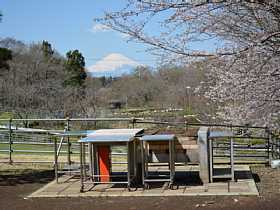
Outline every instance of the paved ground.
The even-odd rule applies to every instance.
[[[260,196],[214,196],[176,197],[120,197],[80,198],[39,198],[25,199],[26,196],[43,186],[53,179],[53,171],[33,171],[27,170],[20,173],[11,171],[7,172],[0,171],[0,209],[7,210],[19,209],[32,210],[38,209],[43,210],[60,209],[64,210],[77,209],[82,210],[86,209],[103,210],[123,210],[128,209],[132,210],[145,209],[155,209],[168,210],[172,209],[176,210],[201,209],[217,209],[238,210],[247,209],[245,210],[262,209],[268,209],[272,210],[276,209],[280,209],[280,170],[275,170],[260,167],[262,168],[253,168],[254,176],[259,190],[261,194]]]
[[[245,165],[235,165],[235,175],[238,182],[216,182],[205,185],[202,184],[199,178],[199,167],[195,166],[185,166],[181,168],[181,172],[176,168],[177,171],[176,176],[176,183],[173,190],[169,189],[166,184],[160,183],[151,185],[150,189],[144,190],[140,187],[131,189],[131,193],[127,191],[126,185],[100,184],[93,187],[92,183],[85,186],[85,192],[80,193],[80,180],[76,178],[69,178],[69,176],[64,176],[59,179],[59,183],[53,181],[30,195],[29,197],[81,197],[90,196],[95,197],[126,196],[135,196],[139,197],[146,196],[194,196],[198,195],[202,196],[209,195],[207,196],[226,195],[259,195],[258,191],[251,173],[249,166]],[[159,166],[155,171],[162,171]]]

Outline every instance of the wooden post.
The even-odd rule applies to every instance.
[[[9,123],[8,127],[9,131],[9,164],[12,164],[12,151],[13,153],[12,148],[12,143],[13,145],[12,138],[12,119],[9,119]]]

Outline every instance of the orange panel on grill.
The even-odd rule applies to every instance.
[[[99,166],[100,176],[101,174],[100,181],[103,182],[109,182],[110,180],[110,147],[108,146],[98,146]]]

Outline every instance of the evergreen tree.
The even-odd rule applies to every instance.
[[[7,61],[12,59],[12,51],[6,48],[0,48],[0,69],[4,68],[5,69],[9,69],[9,65],[8,65]]]
[[[47,41],[43,40],[42,45],[42,49],[43,53],[46,58],[50,58],[54,53],[54,49],[53,51],[51,44]]]
[[[67,52],[66,56],[67,58],[65,65],[65,69],[67,73],[66,80],[65,78],[64,85],[66,86],[77,87],[82,86],[87,76],[86,72],[85,71],[85,63],[84,58],[81,53],[77,50],[73,50],[75,51],[71,51]]]

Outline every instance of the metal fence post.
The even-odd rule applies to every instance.
[[[277,146],[276,145],[277,151],[276,149],[278,156],[279,160],[280,158],[280,140],[278,136],[277,138],[275,137],[276,138],[276,142]]]
[[[9,123],[8,127],[9,131],[9,164],[12,164],[12,151],[13,153],[12,148],[12,142],[13,144],[12,139],[12,119],[9,119]]]
[[[132,118],[132,127],[134,130],[135,126],[135,122],[136,122],[135,118]]]
[[[69,136],[67,138],[67,162],[70,167],[71,164],[71,144]],[[68,117],[66,120],[66,131],[70,131],[70,120]]]
[[[271,140],[271,133],[269,128],[266,128],[266,131],[268,136],[266,137],[268,137],[267,140],[267,159],[269,165],[271,162],[270,154]]]
[[[97,121],[95,120],[93,124],[93,129],[96,130],[97,128]]]
[[[275,142],[275,149],[276,153],[275,151],[276,154],[275,154],[278,159],[280,159],[280,138],[276,136],[274,136]]]
[[[184,123],[185,127],[185,131],[187,135],[188,129],[188,122],[186,121]]]

